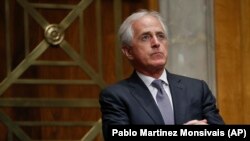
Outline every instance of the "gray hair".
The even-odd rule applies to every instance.
[[[167,37],[167,28],[165,26],[164,21],[160,14],[158,12],[154,11],[141,10],[135,13],[134,13],[125,19],[125,20],[121,25],[118,33],[120,40],[122,44],[122,46],[131,46],[131,42],[133,37],[134,32],[132,26],[133,23],[137,20],[143,17],[144,16],[152,16],[158,19]]]

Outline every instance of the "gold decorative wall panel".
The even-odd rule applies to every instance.
[[[71,133],[63,128],[83,127],[82,133],[74,136],[64,136],[73,140],[94,140],[101,130],[101,123],[99,111],[98,99],[97,95],[99,90],[105,86],[105,82],[102,77],[101,46],[101,36],[98,36],[102,28],[100,24],[96,24],[96,29],[94,34],[98,37],[94,40],[98,41],[97,45],[86,46],[84,40],[88,33],[85,31],[84,22],[93,16],[100,22],[101,15],[97,8],[100,8],[100,1],[86,0],[82,0],[71,4],[71,3],[42,3],[35,1],[20,0],[12,1],[5,0],[5,5],[1,8],[5,8],[6,36],[6,64],[5,68],[7,73],[0,85],[0,96],[1,94],[0,105],[1,109],[0,114],[0,121],[8,130],[7,140],[14,140],[16,139],[25,141],[32,140],[45,140],[46,137],[49,141],[53,137],[54,140],[66,140],[68,139],[59,138],[58,135],[52,136],[46,133],[40,138],[35,137],[40,134],[42,130],[48,130],[44,132],[58,132],[61,130],[70,134],[75,134],[73,129]],[[96,48],[96,55],[91,56],[93,60],[96,60],[97,67],[93,68],[85,58],[85,48]],[[25,114],[26,109],[29,114],[36,110],[34,117],[20,118],[11,117],[12,113]],[[84,16],[84,13],[89,6],[92,5],[91,9],[96,9],[96,15],[90,15]],[[65,114],[65,112],[75,114],[73,115],[57,115],[59,120],[54,117],[50,118],[40,115],[45,114],[53,115],[56,114]],[[51,60],[52,53],[59,53],[53,55],[58,56],[63,52],[66,57],[62,59]],[[12,41],[19,43],[18,39],[13,39],[19,37],[23,40],[22,44],[17,45],[13,45]],[[21,22],[20,27],[14,27],[14,25],[8,25],[15,21]],[[22,28],[23,33],[16,34],[13,28]],[[67,89],[68,85],[72,85],[67,92],[60,92],[60,87]],[[80,117],[88,116],[88,114],[93,114],[91,120],[86,120]],[[59,11],[66,11],[65,17],[57,13]],[[51,11],[52,19],[47,19],[48,11]],[[77,30],[81,30],[78,35],[70,35]],[[69,37],[78,38],[77,42],[69,42],[73,40]],[[61,73],[61,71],[70,75],[75,75],[73,78]],[[13,66],[14,58],[20,61]],[[48,92],[47,96],[40,93],[41,91]],[[34,74],[34,70],[41,70],[41,72]],[[84,109],[91,109],[81,115]],[[36,36],[38,40],[32,40],[32,36]],[[61,76],[57,78],[49,75],[49,74]],[[14,95],[11,89],[17,89]],[[19,94],[17,87],[22,87]],[[33,128],[40,128],[37,133]],[[58,16],[63,17],[60,22]],[[54,89],[53,92],[45,89]],[[22,56],[21,60],[16,55]],[[20,16],[23,18],[17,18],[14,16]],[[77,117],[72,120],[71,116]],[[16,13],[15,10],[23,13]],[[72,26],[75,31],[71,31]],[[21,54],[15,54],[16,51],[20,53]],[[51,47],[54,51],[50,52]],[[71,94],[70,92],[75,93],[80,94]],[[80,89],[85,86],[84,90]],[[65,118],[70,120],[62,120]],[[19,7],[13,10],[14,7]],[[88,96],[83,96],[87,93]],[[89,85],[91,85],[88,92]],[[82,109],[78,110],[72,108]],[[76,71],[77,66],[79,69]],[[53,14],[54,10],[56,14]],[[64,70],[63,68],[69,68]],[[15,110],[9,109],[14,108]]]
[[[98,141],[103,140],[101,129],[101,117],[98,100],[100,90],[106,86],[114,82],[127,76],[132,70],[125,58],[121,55],[116,34],[122,19],[132,12],[142,8],[149,8],[153,0],[139,0],[135,1],[125,0],[62,0],[58,1],[44,0],[2,0],[0,3],[0,98],[0,130],[1,134],[0,139],[2,141],[58,140],[58,141],[67,140],[89,141],[92,140]]]

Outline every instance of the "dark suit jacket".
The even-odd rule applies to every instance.
[[[102,115],[103,129],[104,137],[107,132],[107,126],[113,124],[119,125],[130,124],[142,124],[159,125],[164,124],[164,122],[160,112],[150,92],[147,87],[144,83],[134,71],[133,74],[127,79],[121,81],[104,89],[100,94],[100,103]],[[224,124],[222,117],[219,114],[219,112],[216,106],[216,102],[215,98],[204,81],[195,79],[173,74],[167,72],[167,78],[169,82],[170,89],[172,97],[175,119],[175,124],[182,124],[188,121],[196,119],[198,120],[207,119],[208,124]]]

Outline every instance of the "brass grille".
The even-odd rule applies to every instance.
[[[16,0],[15,2],[24,10],[24,34],[25,54],[23,59],[14,68],[11,64],[12,60],[11,55],[11,38],[9,22],[10,11],[10,2],[14,2],[13,1],[5,0],[6,44],[6,76],[0,84],[0,121],[8,128],[8,140],[11,141],[15,137],[23,141],[33,140],[20,126],[64,126],[68,127],[79,126],[84,126],[91,127],[79,140],[87,141],[92,140],[101,132],[101,122],[100,118],[96,121],[15,121],[7,114],[2,109],[10,107],[11,108],[31,108],[35,107],[44,108],[97,108],[99,107],[97,99],[84,98],[84,99],[75,98],[65,99],[56,97],[54,98],[44,98],[24,97],[4,97],[6,91],[13,85],[21,84],[25,85],[95,85],[101,89],[101,88],[105,87],[106,83],[102,77],[102,66],[101,23],[100,0],[95,0],[97,27],[96,25],[97,36],[96,38],[98,51],[97,66],[100,71],[97,72],[84,57],[83,50],[85,46],[82,40],[79,41],[79,49],[77,52],[65,38],[66,34],[65,32],[76,19],[79,18],[79,30],[84,31],[83,26],[84,20],[82,17],[84,11],[89,5],[93,3],[93,0],[81,0],[76,4],[64,4],[42,3],[33,3],[26,0]],[[80,68],[87,75],[89,79],[56,79],[26,78],[20,77],[32,66],[42,66],[72,67],[72,66]],[[30,38],[28,21],[30,17],[39,25],[44,32],[44,37],[32,50],[29,46],[29,38]],[[69,10],[70,12],[58,23],[51,23],[36,9],[56,9]],[[42,60],[38,58],[50,48],[56,47],[54,46],[60,47],[71,60]],[[121,58],[119,54],[119,50],[116,50],[117,56],[116,73],[121,79],[121,69],[122,67],[119,62]],[[118,25],[120,20],[121,15],[120,12],[115,12],[115,25]],[[120,0],[114,0],[114,10],[121,6]],[[84,39],[84,33],[80,32],[79,38]]]

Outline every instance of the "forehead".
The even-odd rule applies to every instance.
[[[163,31],[163,28],[159,20],[155,17],[150,15],[145,15],[147,16],[144,16],[135,21],[132,26],[134,30],[134,32],[139,32],[150,31],[155,30],[159,31]]]

